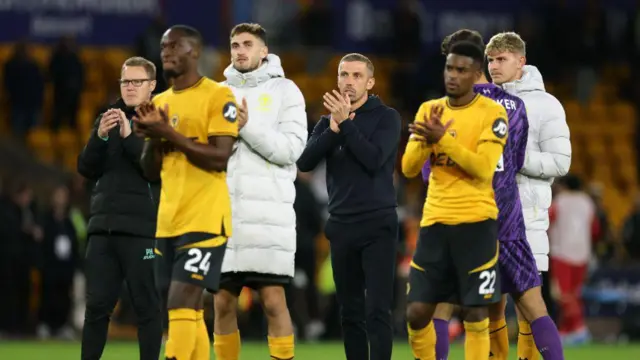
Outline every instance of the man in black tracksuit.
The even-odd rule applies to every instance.
[[[136,112],[133,107],[150,98],[151,92],[155,86],[155,67],[144,58],[130,58],[123,66],[121,82],[122,98],[99,116],[88,143],[78,158],[78,172],[87,178],[97,181],[91,199],[91,215],[88,227],[89,238],[85,264],[86,286],[86,307],[81,356],[82,360],[98,360],[102,355],[106,341],[110,316],[118,300],[125,279],[138,322],[138,336],[141,360],[158,360],[162,336],[162,317],[160,299],[154,281],[154,250],[157,212],[160,189],[159,183],[149,183],[143,176],[139,162],[145,140],[131,133],[131,119]]]
[[[299,170],[305,172],[313,170],[321,160],[326,160],[330,218],[326,224],[325,233],[330,242],[333,272],[338,302],[340,306],[346,356],[348,360],[362,360],[369,359],[376,360],[390,360],[392,349],[391,309],[394,292],[394,278],[398,225],[396,193],[392,182],[401,129],[401,118],[397,111],[384,105],[378,97],[367,95],[374,85],[373,66],[369,59],[359,54],[348,54],[341,60],[338,75],[339,93],[324,94],[324,103],[331,116],[323,116],[315,127],[304,151],[297,163]]]

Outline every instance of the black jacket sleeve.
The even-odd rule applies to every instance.
[[[100,115],[97,119],[88,142],[78,157],[77,167],[78,173],[89,179],[96,180],[103,174],[106,160],[108,145],[108,141],[105,141],[99,138],[97,131],[102,115]]]
[[[325,117],[321,117],[320,121],[316,124],[303,152],[299,159],[297,161],[297,165],[300,171],[304,172],[308,172],[313,170],[327,154],[337,143],[339,136],[330,129],[329,124],[329,119]]]
[[[345,138],[345,145],[347,148],[368,173],[374,173],[379,170],[398,147],[401,133],[401,118],[398,111],[388,108],[387,113],[379,122],[377,128],[373,133],[370,140],[363,135],[352,121],[348,120],[344,121],[340,124],[340,135]]]

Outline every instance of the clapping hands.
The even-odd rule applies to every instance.
[[[442,116],[444,112],[444,105],[438,104],[431,107],[429,115],[425,112],[423,121],[416,121],[413,123],[409,124],[409,130],[413,136],[417,136],[430,144],[435,144],[439,142],[453,122],[452,118],[445,124],[442,123]]]

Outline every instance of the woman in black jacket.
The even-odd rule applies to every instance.
[[[91,200],[91,214],[88,226],[89,238],[85,266],[87,303],[83,333],[81,359],[86,360],[100,360],[106,341],[110,316],[120,295],[122,283],[125,279],[138,322],[138,335],[141,360],[158,360],[161,345],[162,327],[159,296],[156,290],[153,271],[156,222],[160,185],[144,178],[139,162],[145,140],[132,134],[131,118],[135,113],[135,107],[150,98],[156,84],[156,67],[145,58],[135,57],[127,60],[122,67],[120,83],[122,97],[97,119],[89,141],[78,158],[78,172],[87,178],[96,181]]]
[[[38,328],[39,336],[55,335],[63,338],[73,336],[73,332],[69,324],[72,307],[72,293],[74,276],[79,262],[77,234],[70,217],[70,201],[69,187],[60,184],[52,193],[49,210],[45,213],[42,222],[44,238],[40,245],[42,253],[42,298],[39,319],[41,323]]]

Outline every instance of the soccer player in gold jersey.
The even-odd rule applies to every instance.
[[[407,315],[410,342],[415,358],[422,360],[434,360],[436,337],[432,320],[436,304],[442,302],[453,302],[462,304],[465,332],[465,360],[485,360],[489,358],[490,348],[488,306],[500,300],[499,277],[497,265],[498,255],[497,222],[498,209],[494,197],[492,179],[507,139],[508,131],[507,115],[503,106],[488,98],[474,93],[473,86],[482,74],[483,50],[473,43],[461,42],[452,46],[445,65],[444,76],[447,96],[423,103],[410,127],[412,134],[402,159],[402,171],[408,178],[417,176],[428,158],[432,166],[427,199],[424,206],[419,242],[413,259],[409,278]]]
[[[145,174],[151,179],[161,177],[162,183],[156,235],[157,239],[156,252],[158,259],[158,284],[166,298],[169,315],[169,333],[165,354],[167,360],[210,360],[210,343],[208,331],[203,319],[203,290],[218,291],[222,261],[225,253],[227,237],[231,235],[231,211],[225,171],[238,131],[237,120],[246,117],[246,108],[237,106],[234,95],[229,88],[198,74],[197,65],[202,49],[202,38],[198,31],[186,26],[173,26],[162,36],[161,53],[165,75],[173,80],[173,87],[153,98],[153,103],[140,106],[135,130],[148,138],[144,148],[141,162]]]

